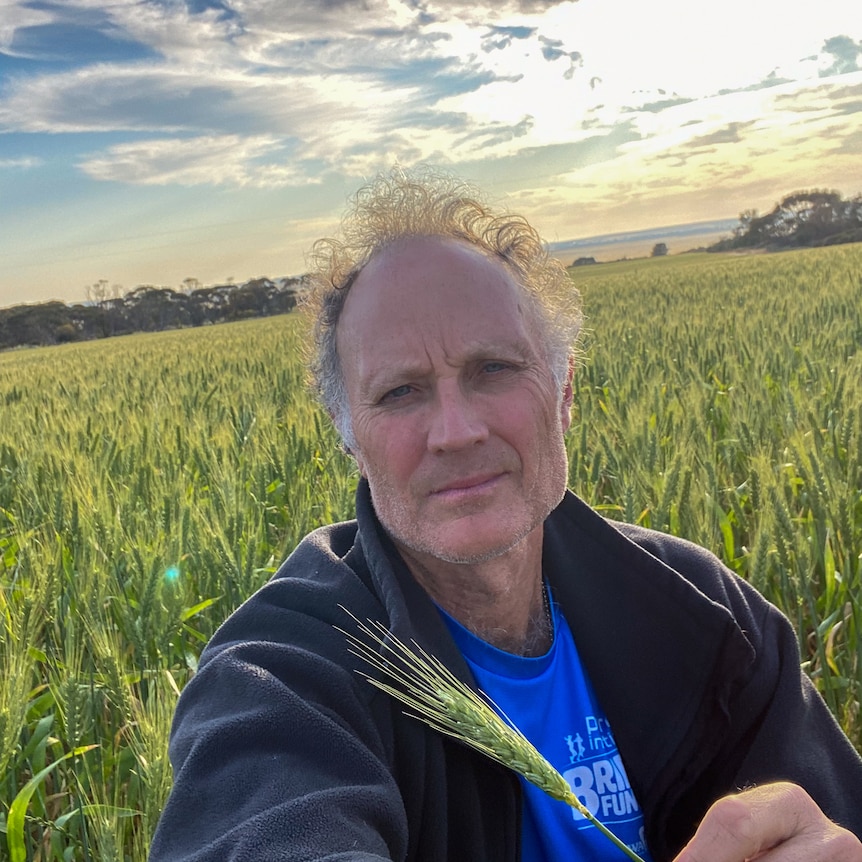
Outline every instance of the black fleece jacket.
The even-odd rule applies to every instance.
[[[175,717],[170,751],[176,780],[151,848],[150,862],[253,862],[307,860],[409,860],[417,862],[516,862],[520,857],[521,792],[517,779],[505,769],[403,714],[401,706],[360,677],[339,630],[354,625],[341,606],[361,619],[379,620],[404,642],[415,640],[471,685],[471,674],[429,598],[414,580],[377,522],[364,481],[357,493],[357,520],[314,531],[299,545],[273,578],[226,621],[206,648],[197,674],[184,689]],[[673,537],[605,520],[570,493],[544,524],[544,568],[610,724],[645,819],[647,841],[656,862],[673,859],[714,799],[745,786],[782,779],[803,785],[829,817],[862,836],[862,762],[800,669],[796,637],[786,618],[703,549]]]

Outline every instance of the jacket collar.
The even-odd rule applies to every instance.
[[[611,725],[637,797],[656,799],[679,785],[682,771],[695,771],[716,754],[728,724],[729,700],[735,688],[748,676],[754,657],[753,649],[728,609],[705,596],[687,577],[649,553],[569,491],[544,524],[543,568],[575,639],[582,662]],[[388,630],[406,644],[414,641],[432,653],[463,681],[475,686],[472,675],[429,596],[415,580],[376,517],[365,479],[357,488],[357,517],[361,547],[374,588],[388,612]]]
[[[356,496],[356,509],[358,528],[358,538],[372,585],[388,613],[389,619],[384,621],[391,635],[408,645],[415,642],[441,661],[463,682],[475,687],[473,676],[460,651],[454,642],[433,601],[415,579],[376,516],[367,483],[364,478],[359,481]]]
[[[636,543],[570,492],[545,523],[544,568],[573,634],[581,659],[611,726],[637,797],[667,804],[687,787],[686,775],[696,775],[716,756],[728,727],[731,695],[751,674],[755,655],[752,646],[728,609],[709,598],[690,581],[691,576],[708,577],[708,572],[678,572]],[[692,556],[692,566],[704,565]]]

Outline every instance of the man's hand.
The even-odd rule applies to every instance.
[[[862,843],[851,833],[828,820],[810,796],[799,786],[783,782],[760,786],[719,800],[710,808],[693,837],[674,862],[804,862],[862,862]]]

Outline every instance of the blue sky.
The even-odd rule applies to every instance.
[[[549,242],[733,216],[748,208],[767,210],[786,193],[803,188],[835,188],[849,196],[862,191],[862,14],[858,0],[731,0],[697,3],[686,0],[446,0],[0,0],[0,304],[85,298],[85,287],[102,278],[127,290],[144,283],[177,287],[187,277],[208,283],[301,273],[313,239],[332,233],[347,195],[380,170],[422,162],[443,166],[482,186],[490,200],[530,218]]]

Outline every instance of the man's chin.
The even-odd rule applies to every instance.
[[[409,556],[428,557],[446,563],[460,565],[476,565],[488,562],[504,555],[518,545],[530,531],[525,531],[524,535],[489,536],[484,539],[473,530],[469,535],[453,536],[442,535],[425,537],[423,541],[415,537],[406,537],[390,533],[395,541]]]

